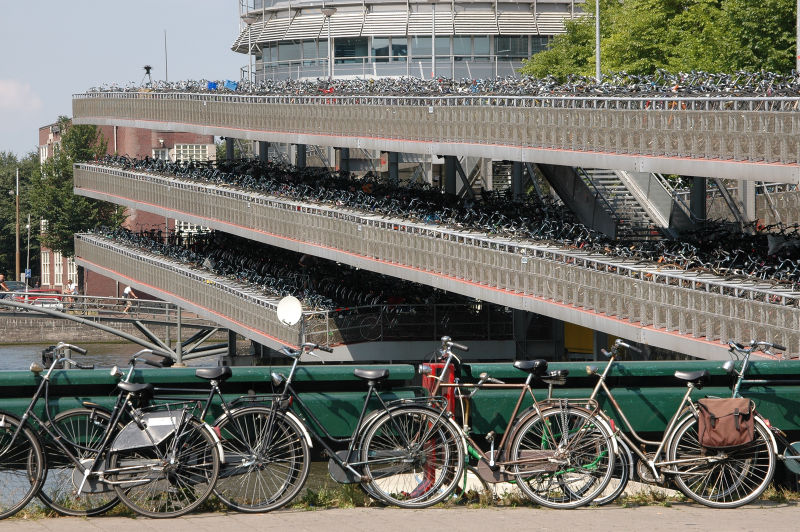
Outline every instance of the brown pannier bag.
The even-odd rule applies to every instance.
[[[697,401],[698,409],[698,434],[700,446],[707,448],[717,448],[734,447],[751,443],[754,439],[754,405],[750,399],[744,398],[705,398]]]

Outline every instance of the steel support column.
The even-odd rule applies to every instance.
[[[523,310],[515,309],[512,312],[512,322],[513,336],[515,347],[515,359],[520,360],[528,359],[528,349],[527,334],[532,318],[532,313]]]
[[[609,338],[607,333],[595,330],[593,333],[593,354],[594,360],[604,360],[604,356],[602,356],[602,350],[608,348],[608,342]]]
[[[565,330],[564,321],[553,318],[551,326],[553,341],[553,355],[555,360],[563,360],[565,357],[566,348],[565,344]]]
[[[690,208],[691,214],[695,223],[700,223],[706,220],[707,216],[707,206],[706,202],[707,194],[707,179],[704,177],[694,176],[692,179],[692,183],[690,195]]]
[[[258,150],[259,158],[262,162],[266,162],[268,160],[269,148],[269,142],[263,141],[258,141]]]
[[[513,198],[515,200],[519,200],[525,195],[524,190],[524,163],[513,160],[512,167],[511,185]]]
[[[296,164],[295,162],[297,168],[305,168],[306,166],[307,150],[307,146],[304,144],[297,144],[296,147]]]
[[[350,148],[336,148],[338,155],[337,157],[338,161],[338,167],[339,171],[344,172],[350,172]]]
[[[458,159],[454,156],[445,156],[444,159],[445,164],[444,165],[445,174],[444,179],[444,190],[446,194],[453,195],[457,195],[457,183],[456,185]]]
[[[230,161],[234,159],[234,147],[235,139],[229,137],[225,137],[226,156],[226,160]]]
[[[396,152],[388,152],[387,156],[388,158],[388,176],[390,180],[395,181],[399,180],[399,154]]]

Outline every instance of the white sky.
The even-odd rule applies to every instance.
[[[248,63],[245,55],[232,52],[230,48],[238,33],[238,1],[229,0],[0,0],[0,151],[11,151],[20,156],[37,149],[39,127],[54,122],[60,114],[71,116],[71,95],[105,83],[141,82],[144,64],[153,65],[153,79],[164,79],[164,30],[167,31],[168,66],[169,79],[239,79],[238,69]]]

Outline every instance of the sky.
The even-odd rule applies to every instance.
[[[164,32],[167,31],[168,79],[238,79],[239,68],[247,64],[247,55],[232,52],[230,48],[238,34],[238,0],[0,0],[0,152],[9,151],[21,156],[38,148],[38,127],[54,123],[59,115],[71,116],[71,95],[105,83],[142,82],[145,64],[153,65],[152,79],[165,79]]]

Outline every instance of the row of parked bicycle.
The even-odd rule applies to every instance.
[[[472,230],[520,241],[528,240],[552,243],[589,252],[636,261],[663,269],[702,271],[728,278],[768,281],[779,287],[795,289],[800,285],[800,230],[796,224],[765,227],[750,227],[745,233],[738,225],[710,220],[705,224],[674,239],[665,236],[649,240],[612,240],[580,223],[572,213],[552,197],[532,194],[516,199],[505,193],[484,193],[479,200],[461,199],[445,194],[425,183],[410,183],[378,178],[370,174],[358,177],[345,173],[332,173],[322,168],[297,168],[279,163],[254,160],[222,161],[218,163],[172,162],[149,158],[139,159],[122,156],[108,156],[97,163],[108,166],[219,185],[291,199],[336,206],[424,223],[447,226],[457,230]]]
[[[311,446],[318,445],[329,459],[330,476],[339,483],[359,485],[371,498],[408,509],[427,507],[459,494],[509,482],[537,504],[554,508],[574,508],[592,503],[607,504],[620,496],[635,473],[641,482],[674,487],[693,500],[714,508],[733,508],[753,501],[770,485],[778,458],[797,473],[800,453],[741,396],[752,351],[782,348],[766,343],[730,344],[732,352],[743,356],[742,364],[726,363],[725,368],[734,378],[732,399],[692,398],[709,378],[707,370],[674,373],[688,387],[659,442],[640,438],[614,398],[607,377],[627,344],[617,340],[605,368],[586,368],[598,381],[589,399],[560,398],[553,388],[565,382],[568,371],[549,371],[546,360],[515,361],[523,383],[505,383],[484,373],[475,378],[447,379],[462,366],[454,350],[468,350],[444,336],[437,357],[441,372],[422,364],[419,371],[436,382],[430,396],[390,399],[376,389],[390,377],[388,369],[354,369],[353,376],[366,382],[367,394],[350,437],[336,438],[292,386],[300,361],[328,348],[312,344],[282,351],[292,362],[287,371],[274,371],[265,386],[274,389],[270,394],[251,394],[229,401],[220,389],[233,372],[229,367],[197,368],[194,376],[209,383],[203,388],[164,388],[149,382],[133,382],[136,364],[164,367],[172,364],[170,357],[144,349],[130,359],[127,371],[112,368],[118,394],[105,405],[84,400],[81,407],[53,414],[49,387],[59,366],[90,369],[71,358],[85,349],[59,343],[47,372],[36,362],[31,367],[39,384],[22,416],[0,412],[0,519],[22,510],[36,495],[45,505],[65,515],[99,515],[121,502],[139,514],[151,517],[175,517],[192,511],[213,493],[230,508],[244,512],[265,512],[289,504],[303,488],[309,472]],[[481,438],[472,433],[470,415],[497,416],[498,411],[478,412],[472,398],[483,389],[518,389],[519,396],[499,443],[493,431]],[[209,421],[211,402],[218,402],[223,414]],[[605,394],[612,412],[601,410],[597,398]],[[547,396],[537,398],[534,383],[547,387]],[[615,426],[611,416],[622,420],[625,426]],[[147,372],[135,375],[148,380]]]
[[[195,268],[201,268],[259,290],[266,295],[277,298],[289,295],[299,298],[306,309],[321,310],[338,310],[349,307],[405,304],[466,303],[466,298],[424,285],[393,278],[330,261],[317,260],[309,256],[216,231],[195,234],[188,245],[177,243],[173,232],[163,233],[143,231],[137,233],[124,228],[112,229],[100,226],[95,233],[149,253],[160,255]]]
[[[255,82],[214,80],[151,81],[137,86],[133,82],[123,85],[113,83],[91,88],[88,92],[134,92],[143,91],[198,93],[208,92],[240,94],[272,94],[307,95],[322,94],[423,96],[444,95],[502,95],[525,96],[548,95],[651,96],[797,96],[800,92],[800,74],[795,71],[785,74],[765,71],[755,72],[714,73],[698,71],[672,73],[659,68],[653,75],[641,75],[624,72],[603,75],[600,81],[588,76],[570,75],[564,81],[551,76],[543,78],[525,77],[506,77],[483,79],[452,79],[441,77],[429,80],[412,77],[387,77],[383,78],[297,80],[292,79],[264,80]]]

